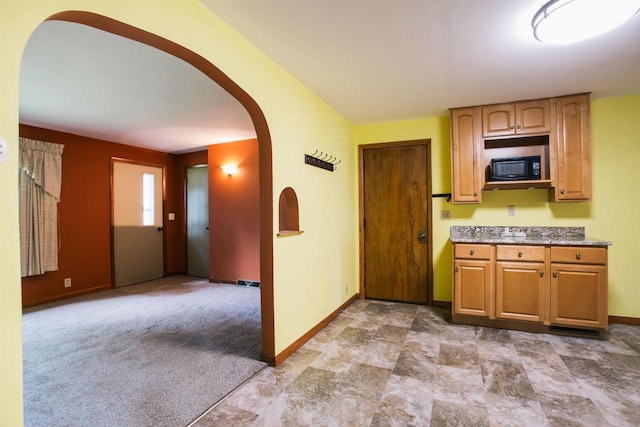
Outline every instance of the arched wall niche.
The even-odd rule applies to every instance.
[[[260,256],[261,302],[262,360],[273,366],[276,364],[275,351],[274,307],[273,294],[273,211],[272,146],[269,129],[262,110],[253,98],[218,68],[206,59],[192,51],[167,39],[116,20],[90,12],[76,11],[67,11],[52,15],[46,20],[57,20],[77,23],[89,26],[151,46],[183,60],[202,72],[230,94],[246,109],[252,119],[256,132],[259,148],[260,233]]]
[[[299,208],[297,196],[294,189],[290,187],[286,187],[280,194],[279,199],[279,231],[278,236],[282,236],[294,234],[301,234],[302,232],[299,225]]]

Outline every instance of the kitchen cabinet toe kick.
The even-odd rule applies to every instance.
[[[564,336],[579,337],[603,340],[606,336],[607,328],[579,328],[560,325],[547,325],[540,323],[533,323],[525,321],[494,319],[470,315],[456,314],[452,314],[452,323],[455,324],[475,326],[499,329],[505,329],[517,331],[536,333],[543,333]]]

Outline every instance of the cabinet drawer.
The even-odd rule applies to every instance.
[[[491,245],[483,244],[455,244],[455,248],[454,258],[473,259],[491,259]]]
[[[560,246],[556,247],[551,246],[551,262],[573,263],[586,264],[607,264],[607,249],[600,247],[564,247]]]
[[[545,246],[529,246],[507,245],[498,245],[496,259],[500,260],[521,261],[539,261],[543,262],[545,258]]]

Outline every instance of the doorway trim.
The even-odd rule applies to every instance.
[[[267,121],[260,107],[252,97],[218,68],[202,56],[176,43],[157,35],[102,15],[83,11],[64,11],[51,16],[45,20],[57,20],[82,24],[133,40],[153,47],[185,61],[210,78],[235,98],[247,110],[255,127],[259,150],[260,231],[261,321],[262,346],[261,359],[270,365],[276,366],[273,285],[273,203],[272,144]]]
[[[358,154],[359,220],[359,288],[360,299],[365,299],[365,293],[364,285],[365,279],[365,261],[364,257],[365,253],[364,189],[364,154],[365,150],[420,145],[425,145],[427,153],[427,192],[426,199],[428,204],[426,213],[427,217],[427,296],[427,306],[433,306],[433,247],[432,214],[431,204],[432,196],[431,149],[431,139],[420,139],[416,140],[399,141],[365,144],[358,146]]]

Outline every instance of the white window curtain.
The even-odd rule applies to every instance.
[[[20,169],[19,182],[19,201],[21,256],[21,271],[22,277],[40,275],[48,271],[54,271],[58,269],[58,225],[57,204],[60,200],[62,173],[62,154],[64,145],[28,139],[20,137],[19,144],[19,165]]]

